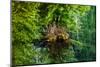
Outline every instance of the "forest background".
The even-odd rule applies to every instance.
[[[61,21],[60,19],[59,25],[65,28],[65,29],[67,28],[73,43],[71,43],[75,45],[70,48],[71,49],[67,49],[67,52],[62,52],[65,54],[62,60],[63,60],[63,63],[70,62],[88,61],[95,61],[96,59],[96,10],[95,6],[86,5],[66,4],[59,4],[43,3],[25,2],[21,2],[13,1],[12,4],[12,55],[12,60],[14,65],[21,65],[38,64],[45,64],[52,63],[51,60],[52,59],[48,57],[49,55],[48,50],[45,48],[37,48],[32,44],[35,44],[31,42],[35,39],[38,40],[39,40],[44,36],[42,35],[44,28],[49,24],[51,24],[53,20],[56,15],[60,15],[61,17]],[[41,50],[41,49],[42,49],[42,53]]]

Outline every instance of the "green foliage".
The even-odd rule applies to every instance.
[[[17,65],[21,65],[25,64],[26,65],[34,63],[32,60],[33,56],[35,53],[34,51],[33,53],[32,46],[31,44],[26,44],[28,45],[25,44],[23,45],[19,46],[21,45],[17,46],[13,46],[13,62],[12,63]]]
[[[40,34],[38,30],[39,30],[38,24],[37,26],[36,23],[38,23],[38,13],[37,15],[38,10],[37,9],[39,5],[39,3],[33,3],[27,2],[29,3],[23,2],[12,2],[12,36],[13,52],[14,55],[13,56],[13,61],[14,63],[19,65],[19,64],[23,65],[21,64],[29,64],[33,63],[32,60],[31,60],[33,56],[35,54],[33,54],[34,52],[32,50],[32,45],[30,45],[30,44],[34,38],[35,39],[40,38],[41,34],[41,32]],[[31,57],[31,59],[29,58]]]
[[[78,40],[84,43],[82,50],[80,52],[80,56],[77,56],[80,58],[77,58],[81,61],[91,61],[91,60],[95,61],[96,59],[96,40],[95,42],[96,38],[96,31],[95,33],[96,29],[96,22],[95,24],[96,20],[96,10],[95,12],[96,8],[95,7],[91,7],[91,9],[88,13],[88,14],[84,16],[81,20],[82,23],[81,28],[82,32],[81,30],[80,38],[79,39],[81,40]],[[86,20],[86,18],[87,18],[87,19]],[[83,34],[84,34],[84,35],[83,36]],[[82,40],[83,40],[84,41],[82,41]]]
[[[12,4],[12,45],[13,59],[13,64],[16,65],[20,65],[35,64],[39,64],[56,63],[62,63],[69,62],[84,61],[95,60],[95,36],[96,38],[95,30],[96,32],[95,27],[95,7],[93,6],[78,5],[62,4],[57,4],[45,3],[41,3],[25,2],[13,1]],[[71,46],[67,49],[66,47],[62,50],[62,54],[60,58],[61,58],[61,62],[51,60],[53,59],[51,58],[49,52],[47,48],[39,48],[34,45],[38,45],[34,43],[36,42],[32,43],[32,41],[36,39],[39,40],[45,36],[42,35],[44,31],[45,33],[45,28],[50,24],[54,23],[54,22],[60,26],[64,27],[65,28],[67,32],[69,32],[71,42]],[[60,17],[58,19],[58,22],[55,21],[56,17]]]

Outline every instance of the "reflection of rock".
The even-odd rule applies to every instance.
[[[62,62],[63,55],[62,57],[63,53],[62,55],[63,52],[62,52],[64,48],[67,49],[68,49],[70,41],[69,36],[69,35],[64,29],[64,28],[57,26],[54,24],[53,25],[49,25],[46,33],[44,36],[41,40],[34,40],[34,42],[33,42],[35,47],[37,48],[35,50],[36,52],[39,56],[38,55],[38,59],[35,59],[36,61],[40,63],[40,61],[37,60],[43,58],[42,59],[43,61],[45,56],[47,56],[48,59],[52,58],[51,62],[57,63]],[[40,55],[42,57],[39,57]],[[41,60],[42,64],[43,62]]]

